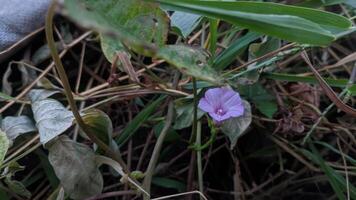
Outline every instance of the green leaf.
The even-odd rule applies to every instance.
[[[0,92],[0,101],[8,100],[12,100],[15,98],[2,92]]]
[[[252,101],[260,112],[270,118],[272,118],[274,114],[278,109],[275,99],[269,92],[263,88],[261,84],[257,83],[253,85],[244,85],[238,88],[241,95]]]
[[[171,129],[170,128],[164,140],[166,142],[170,142],[178,140],[180,137],[180,136],[175,130]],[[154,133],[157,139],[159,136],[160,135],[165,123],[162,120],[161,122],[157,124],[153,127]]]
[[[104,35],[101,34],[100,36],[101,46],[103,53],[107,60],[111,63],[114,61],[115,57],[119,52],[126,51],[125,47],[123,45],[120,40],[110,37],[108,37]]]
[[[4,118],[1,123],[1,128],[6,134],[9,140],[13,141],[20,135],[31,132],[37,131],[37,129],[33,122],[29,117],[25,116],[18,116],[14,117],[10,116],[8,116]]]
[[[306,0],[302,2],[295,5],[300,6],[306,7],[317,8],[323,6],[327,6],[343,3],[346,1],[344,0]]]
[[[260,34],[252,32],[248,32],[247,34],[240,38],[236,40],[215,59],[213,63],[213,68],[215,68],[219,70],[222,70],[232,63],[236,58],[236,57],[242,53],[244,49],[248,46],[248,44],[257,39],[261,36]]]
[[[281,38],[287,40],[301,43],[305,43],[317,45],[327,45],[336,38],[329,32],[335,28],[340,29],[346,29],[351,26],[351,22],[347,19],[341,16],[332,13],[306,8],[273,3],[259,2],[245,2],[241,1],[237,2],[205,1],[175,0],[155,0],[170,9],[193,13],[215,18],[221,19],[236,25],[247,28],[253,31]]]
[[[179,99],[175,101],[175,107],[176,115],[174,124],[173,128],[177,130],[178,130],[189,127],[192,125],[193,121],[193,115],[194,111],[193,102],[187,102],[187,100],[183,99],[183,101]],[[197,115],[198,119],[201,118],[204,114],[204,112],[202,110],[198,109]]]
[[[237,141],[245,132],[249,126],[252,120],[251,106],[248,102],[243,100],[244,112],[243,116],[231,118],[223,122],[222,126],[221,127],[222,132],[229,138],[231,145],[230,143],[230,148],[232,149],[236,146],[237,142]]]
[[[296,75],[292,74],[271,73],[263,73],[262,76],[269,79],[282,81],[295,82],[301,82],[306,83],[319,84],[316,78],[315,77],[301,76]],[[329,85],[333,87],[344,88],[347,86],[348,82],[348,80],[346,79],[340,79],[324,78],[324,79],[328,84]],[[350,87],[356,87],[356,84],[354,84]]]
[[[198,25],[201,20],[201,16],[193,14],[177,11],[173,13],[170,18],[171,20],[171,25],[172,29],[182,36],[182,37],[187,38]]]
[[[9,189],[19,195],[28,199],[30,199],[31,195],[31,192],[28,191],[24,185],[20,182],[15,180],[11,180],[11,177],[6,177],[5,179],[5,183],[8,185]]]
[[[106,35],[119,38],[122,42],[132,48],[137,52],[145,54],[152,54],[156,47],[164,44],[167,36],[169,19],[165,12],[161,10],[156,3],[148,2],[141,0],[107,0],[103,1],[91,0],[79,0],[75,1],[71,0],[65,0],[64,5],[69,16],[75,21],[83,27],[92,28]],[[117,46],[117,42],[113,45]]]
[[[9,147],[10,143],[9,139],[7,138],[6,133],[0,130],[0,167],[2,164]]]
[[[116,141],[120,148],[120,146],[121,146],[132,137],[135,133],[140,127],[156,110],[156,109],[165,98],[165,96],[161,96],[161,97],[157,99],[148,105],[136,116],[134,118],[125,128],[118,138],[117,137]]]
[[[214,71],[208,63],[208,59],[206,54],[202,50],[196,49],[182,45],[170,45],[160,48],[157,54],[157,57],[165,60],[174,66],[183,73],[190,76],[196,77],[196,78],[217,84],[221,84],[221,79],[215,70]]]
[[[74,118],[72,112],[67,110],[59,101],[52,99],[48,99],[37,100],[31,103],[32,109],[36,123],[40,136],[40,143],[44,144],[61,134],[65,131],[72,126]]]
[[[66,136],[64,135],[58,138],[49,148],[49,160],[66,193],[69,194],[72,199],[85,199],[95,195],[100,194],[103,188],[103,179],[101,174],[96,163],[96,157],[94,152],[86,145],[75,142]]]
[[[179,192],[181,192],[185,191],[186,187],[187,186],[183,183],[179,181],[167,178],[161,177],[153,177],[152,182],[155,185],[165,188],[175,189]]]
[[[109,146],[111,146],[113,127],[112,122],[108,115],[100,110],[94,109],[90,109],[92,110],[85,111],[82,116],[82,118],[86,125],[88,125],[99,139]]]

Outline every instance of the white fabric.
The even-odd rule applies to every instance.
[[[43,25],[44,23],[46,12],[50,2],[50,0],[0,0],[0,51],[13,44],[25,36]]]

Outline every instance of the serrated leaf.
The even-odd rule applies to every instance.
[[[68,15],[82,26],[95,29],[101,33],[116,37],[117,37],[123,42],[138,52],[150,54],[156,47],[164,44],[168,33],[168,17],[165,12],[159,8],[158,4],[141,0],[107,0],[103,1],[91,0],[79,0],[75,1],[71,0],[65,0],[64,5]]]
[[[9,139],[7,138],[6,133],[0,130],[0,167],[2,164],[9,147],[10,143]]]
[[[193,14],[177,11],[173,13],[170,18],[171,20],[171,27],[179,34],[185,38],[187,38],[197,26],[198,26],[202,16]]]
[[[183,73],[197,78],[203,80],[218,84],[222,82],[219,76],[216,71],[212,69],[208,62],[207,54],[201,50],[182,45],[170,45],[161,48],[158,52],[157,57],[165,60],[174,66]]]
[[[112,122],[108,115],[100,110],[96,109],[90,109],[92,110],[85,111],[82,116],[82,118],[86,125],[89,126],[98,138],[108,145],[111,146],[113,127]]]
[[[36,123],[40,136],[40,140],[42,144],[46,144],[49,141],[61,134],[65,131],[72,126],[74,118],[72,112],[67,110],[59,101],[52,99],[35,100],[32,104],[32,109]]]
[[[249,126],[252,120],[251,106],[250,105],[247,101],[243,100],[244,110],[244,112],[243,116],[227,119],[229,120],[224,121],[221,127],[222,131],[229,139],[231,144],[230,147],[232,150],[236,145],[237,141],[245,132]]]
[[[14,116],[8,116],[3,119],[1,123],[1,128],[6,134],[9,140],[13,141],[20,135],[27,133],[36,131],[37,129],[32,120],[27,116],[18,116],[12,117]]]
[[[103,179],[101,174],[96,163],[95,155],[93,151],[86,145],[75,142],[66,136],[64,135],[58,138],[49,148],[49,160],[66,193],[69,194],[72,199],[85,199],[95,195],[100,194],[103,188]]]

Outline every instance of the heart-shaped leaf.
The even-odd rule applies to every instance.
[[[85,199],[95,195],[100,194],[103,188],[103,179],[101,174],[96,163],[95,154],[89,147],[83,144],[78,143],[63,135],[58,138],[49,148],[49,160],[66,193],[69,194],[72,199]]]
[[[232,150],[236,145],[237,141],[245,132],[249,126],[252,120],[251,108],[250,104],[246,101],[243,100],[244,111],[243,115],[239,117],[231,118],[223,122],[222,127],[222,131],[229,139],[231,144],[230,147]]]
[[[22,134],[36,131],[37,129],[33,122],[29,117],[25,116],[15,116],[17,117],[8,116],[3,119],[1,123],[1,128],[6,134],[9,140],[14,141],[16,138],[17,137]]]
[[[67,110],[59,101],[52,99],[48,99],[37,100],[32,103],[32,109],[36,123],[40,136],[40,140],[42,144],[44,144],[61,134],[65,131],[72,126],[74,118],[72,112]]]

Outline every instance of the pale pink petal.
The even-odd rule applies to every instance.
[[[199,102],[198,107],[202,110],[206,112],[214,112],[214,107],[212,107],[206,99],[207,98],[201,98]]]

